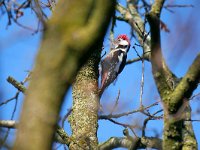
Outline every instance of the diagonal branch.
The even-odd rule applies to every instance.
[[[180,82],[174,91],[171,95],[171,96],[173,103],[177,104],[177,105],[181,103],[184,98],[189,99],[191,96],[193,92],[197,87],[199,82],[200,82],[200,53],[199,53],[194,61],[188,70],[186,74]]]

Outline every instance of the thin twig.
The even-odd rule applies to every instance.
[[[135,136],[136,137],[138,137],[134,131],[133,128],[137,127],[135,126],[137,125],[131,125],[123,123],[118,122],[112,119],[108,119],[109,121],[113,123],[124,127],[125,128],[129,128]]]
[[[193,95],[189,100],[191,100],[197,97],[198,96],[200,96],[200,92],[198,93]]]
[[[72,112],[72,108],[68,109],[68,110],[66,114],[62,120],[62,129],[64,127],[64,123],[67,119],[71,113]]]
[[[5,104],[13,100],[15,100],[15,103],[13,111],[11,116],[11,120],[15,119],[14,118],[15,113],[17,108],[18,100],[20,92],[24,93],[26,90],[26,89],[23,85],[26,81],[27,83],[29,76],[30,78],[30,73],[29,73],[22,82],[19,82],[13,78],[9,76],[7,79],[7,81],[13,85],[14,87],[18,89],[18,90],[15,96],[12,98],[0,104],[0,106]],[[2,141],[0,142],[2,142],[0,146],[0,148],[3,147],[8,137],[10,130],[10,128],[7,129],[9,130],[7,130],[5,135]]]
[[[158,101],[148,106],[143,108],[143,109],[140,108],[136,110],[134,110],[127,112],[117,114],[107,115],[101,115],[100,114],[99,119],[106,119],[115,118],[119,118],[125,116],[126,116],[139,112],[141,112],[141,110],[146,110],[154,106],[159,105],[157,104],[161,101]]]
[[[139,57],[132,59],[127,61],[126,64],[127,65],[137,62],[141,60],[143,60]]]
[[[111,116],[113,113],[116,109],[118,105],[120,94],[120,89],[118,92],[117,98],[116,96],[115,104],[113,108],[110,113]]]
[[[11,116],[11,120],[15,119],[14,118],[14,116],[17,108],[19,93],[20,95],[20,91],[18,91],[16,95],[14,108]],[[0,144],[0,148],[3,147],[7,139],[10,132],[10,128],[7,129],[9,130],[7,130],[5,135],[2,141],[1,142],[3,143]]]
[[[16,99],[17,94],[16,92],[15,96],[9,99],[4,101],[5,102],[0,103],[0,106],[4,105]]]
[[[163,109],[161,109],[157,111],[151,115],[150,115],[144,120],[142,130],[142,134],[143,138],[145,135],[145,131],[147,124],[150,120],[162,119],[162,115],[160,116],[154,116],[157,114],[163,111]]]
[[[163,6],[165,7],[163,8],[167,8],[171,7],[172,9],[172,7],[177,8],[182,8],[189,7],[193,8],[195,6],[191,4],[180,5],[182,4],[174,4],[170,5],[172,4],[168,4]]]

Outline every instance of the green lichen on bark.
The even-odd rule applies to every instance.
[[[196,149],[196,141],[195,137],[193,133],[192,124],[186,123],[183,121],[184,119],[183,115],[187,115],[187,112],[185,112],[185,105],[184,101],[189,99],[189,98],[196,87],[199,80],[199,69],[200,61],[199,54],[193,64],[188,71],[188,72],[182,80],[178,81],[175,75],[171,72],[166,63],[162,55],[161,47],[160,34],[160,14],[165,0],[156,0],[152,6],[150,13],[146,15],[150,25],[151,35],[151,56],[152,70],[157,87],[164,106],[164,120],[163,143],[163,149],[166,150],[172,149],[177,150],[186,147],[192,143],[194,144],[193,148]],[[184,141],[186,143],[187,138],[190,142],[187,146],[183,146]],[[188,116],[189,119],[192,116]],[[191,132],[191,134],[187,133]]]
[[[151,12],[155,13],[157,16],[158,14],[158,18],[160,18],[161,11],[163,7],[163,5],[165,1],[166,0],[155,0],[154,4],[152,5]]]
[[[166,117],[165,115],[164,121],[163,142],[163,149],[166,150],[176,150],[181,149],[182,143],[182,133],[183,121],[181,120],[177,121],[172,118],[169,118],[168,114]]]
[[[183,130],[182,134],[183,138],[183,143],[182,150],[193,150],[198,149],[197,141],[195,136],[192,124],[192,121],[190,121],[191,119],[191,109],[189,104],[188,104],[185,109],[185,111],[184,109],[185,113],[184,117],[185,119],[183,123],[183,127],[182,131]]]
[[[70,138],[75,139],[71,142],[70,147],[71,150],[84,149],[97,149],[98,141],[97,137],[98,119],[99,98],[98,93],[98,66],[100,59],[100,50],[96,50],[91,56],[87,62],[81,69],[78,73],[76,77],[76,79],[73,85],[73,93],[72,91],[73,97],[73,102],[72,113],[70,117],[69,116],[69,120],[72,130],[72,137]]]

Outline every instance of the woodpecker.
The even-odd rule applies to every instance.
[[[117,38],[113,43],[113,49],[112,47],[109,53],[101,62],[101,78],[100,95],[102,94],[106,87],[107,88],[117,77],[120,73],[121,73],[125,66],[127,57],[127,54],[130,48],[130,41],[126,34],[122,34],[117,37]]]

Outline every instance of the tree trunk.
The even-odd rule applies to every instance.
[[[87,61],[93,50],[97,48],[98,45],[102,40],[105,34],[110,21],[111,16],[113,15],[115,2],[114,0],[106,1],[108,0],[59,0],[53,15],[47,24],[47,28],[44,33],[42,44],[36,60],[36,64],[33,73],[29,88],[28,89],[23,108],[16,139],[13,150],[47,150],[51,149],[56,125],[61,105],[64,97],[68,89],[81,66]]]
[[[78,73],[76,77],[76,80],[73,85],[73,102],[72,113],[69,120],[71,125],[72,131],[72,141],[70,145],[70,149],[72,150],[83,149],[97,149],[98,143],[97,135],[98,121],[99,96],[98,95],[98,66],[100,59],[100,50],[96,50],[92,55],[87,62],[81,69]]]

